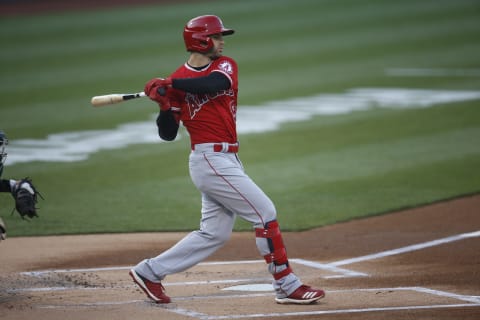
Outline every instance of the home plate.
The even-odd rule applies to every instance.
[[[273,287],[272,284],[249,284],[245,285],[240,285],[224,288],[221,290],[234,291],[241,291],[260,292],[273,291]]]

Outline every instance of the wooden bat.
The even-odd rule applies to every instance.
[[[91,102],[91,104],[95,107],[99,107],[118,103],[129,100],[146,96],[144,92],[137,92],[139,93],[121,94],[111,94],[96,96],[92,97]]]
[[[99,107],[117,103],[137,98],[145,97],[147,95],[143,92],[137,92],[139,93],[119,94],[111,94],[96,96],[92,97],[91,102],[91,104],[95,107]],[[161,87],[157,90],[160,95],[165,96],[166,94],[166,89],[163,87]]]

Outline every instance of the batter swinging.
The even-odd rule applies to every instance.
[[[269,198],[246,174],[237,153],[239,148],[236,129],[236,121],[238,82],[238,70],[236,62],[231,58],[222,55],[224,44],[223,36],[234,34],[234,30],[225,28],[219,17],[212,15],[204,15],[190,20],[185,27],[183,35],[186,48],[190,53],[188,61],[167,78],[154,78],[145,85],[145,93],[161,107],[157,122],[159,134],[162,139],[170,141],[176,138],[180,121],[185,126],[190,136],[192,152],[189,157],[189,168],[191,179],[202,195],[202,204],[200,229],[192,232],[171,248],[156,257],[144,260],[129,271],[133,279],[151,299],[158,303],[170,303],[170,299],[166,294],[161,282],[167,275],[183,271],[197,264],[207,258],[223,245],[230,237],[237,215],[251,223],[255,229],[257,248],[267,263],[269,272],[273,275],[273,286],[275,290],[277,303],[309,304],[325,296],[324,291],[304,285],[293,272],[289,262],[277,219],[276,208]]]

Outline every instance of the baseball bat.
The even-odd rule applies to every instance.
[[[95,107],[105,106],[107,105],[114,104],[125,101],[146,96],[147,95],[143,92],[137,92],[139,93],[119,94],[111,94],[96,96],[92,97],[91,102],[91,104]],[[166,94],[166,88],[162,87],[158,89],[158,93],[163,96]]]
[[[107,105],[114,104],[125,101],[129,100],[146,96],[144,92],[137,92],[139,93],[121,94],[111,94],[96,96],[92,97],[91,102],[91,104],[95,107],[105,106]]]

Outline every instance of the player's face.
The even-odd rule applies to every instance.
[[[210,36],[212,40],[214,45],[210,52],[209,52],[208,56],[213,60],[217,59],[222,56],[224,45],[223,35],[220,32],[219,34],[215,34]]]

